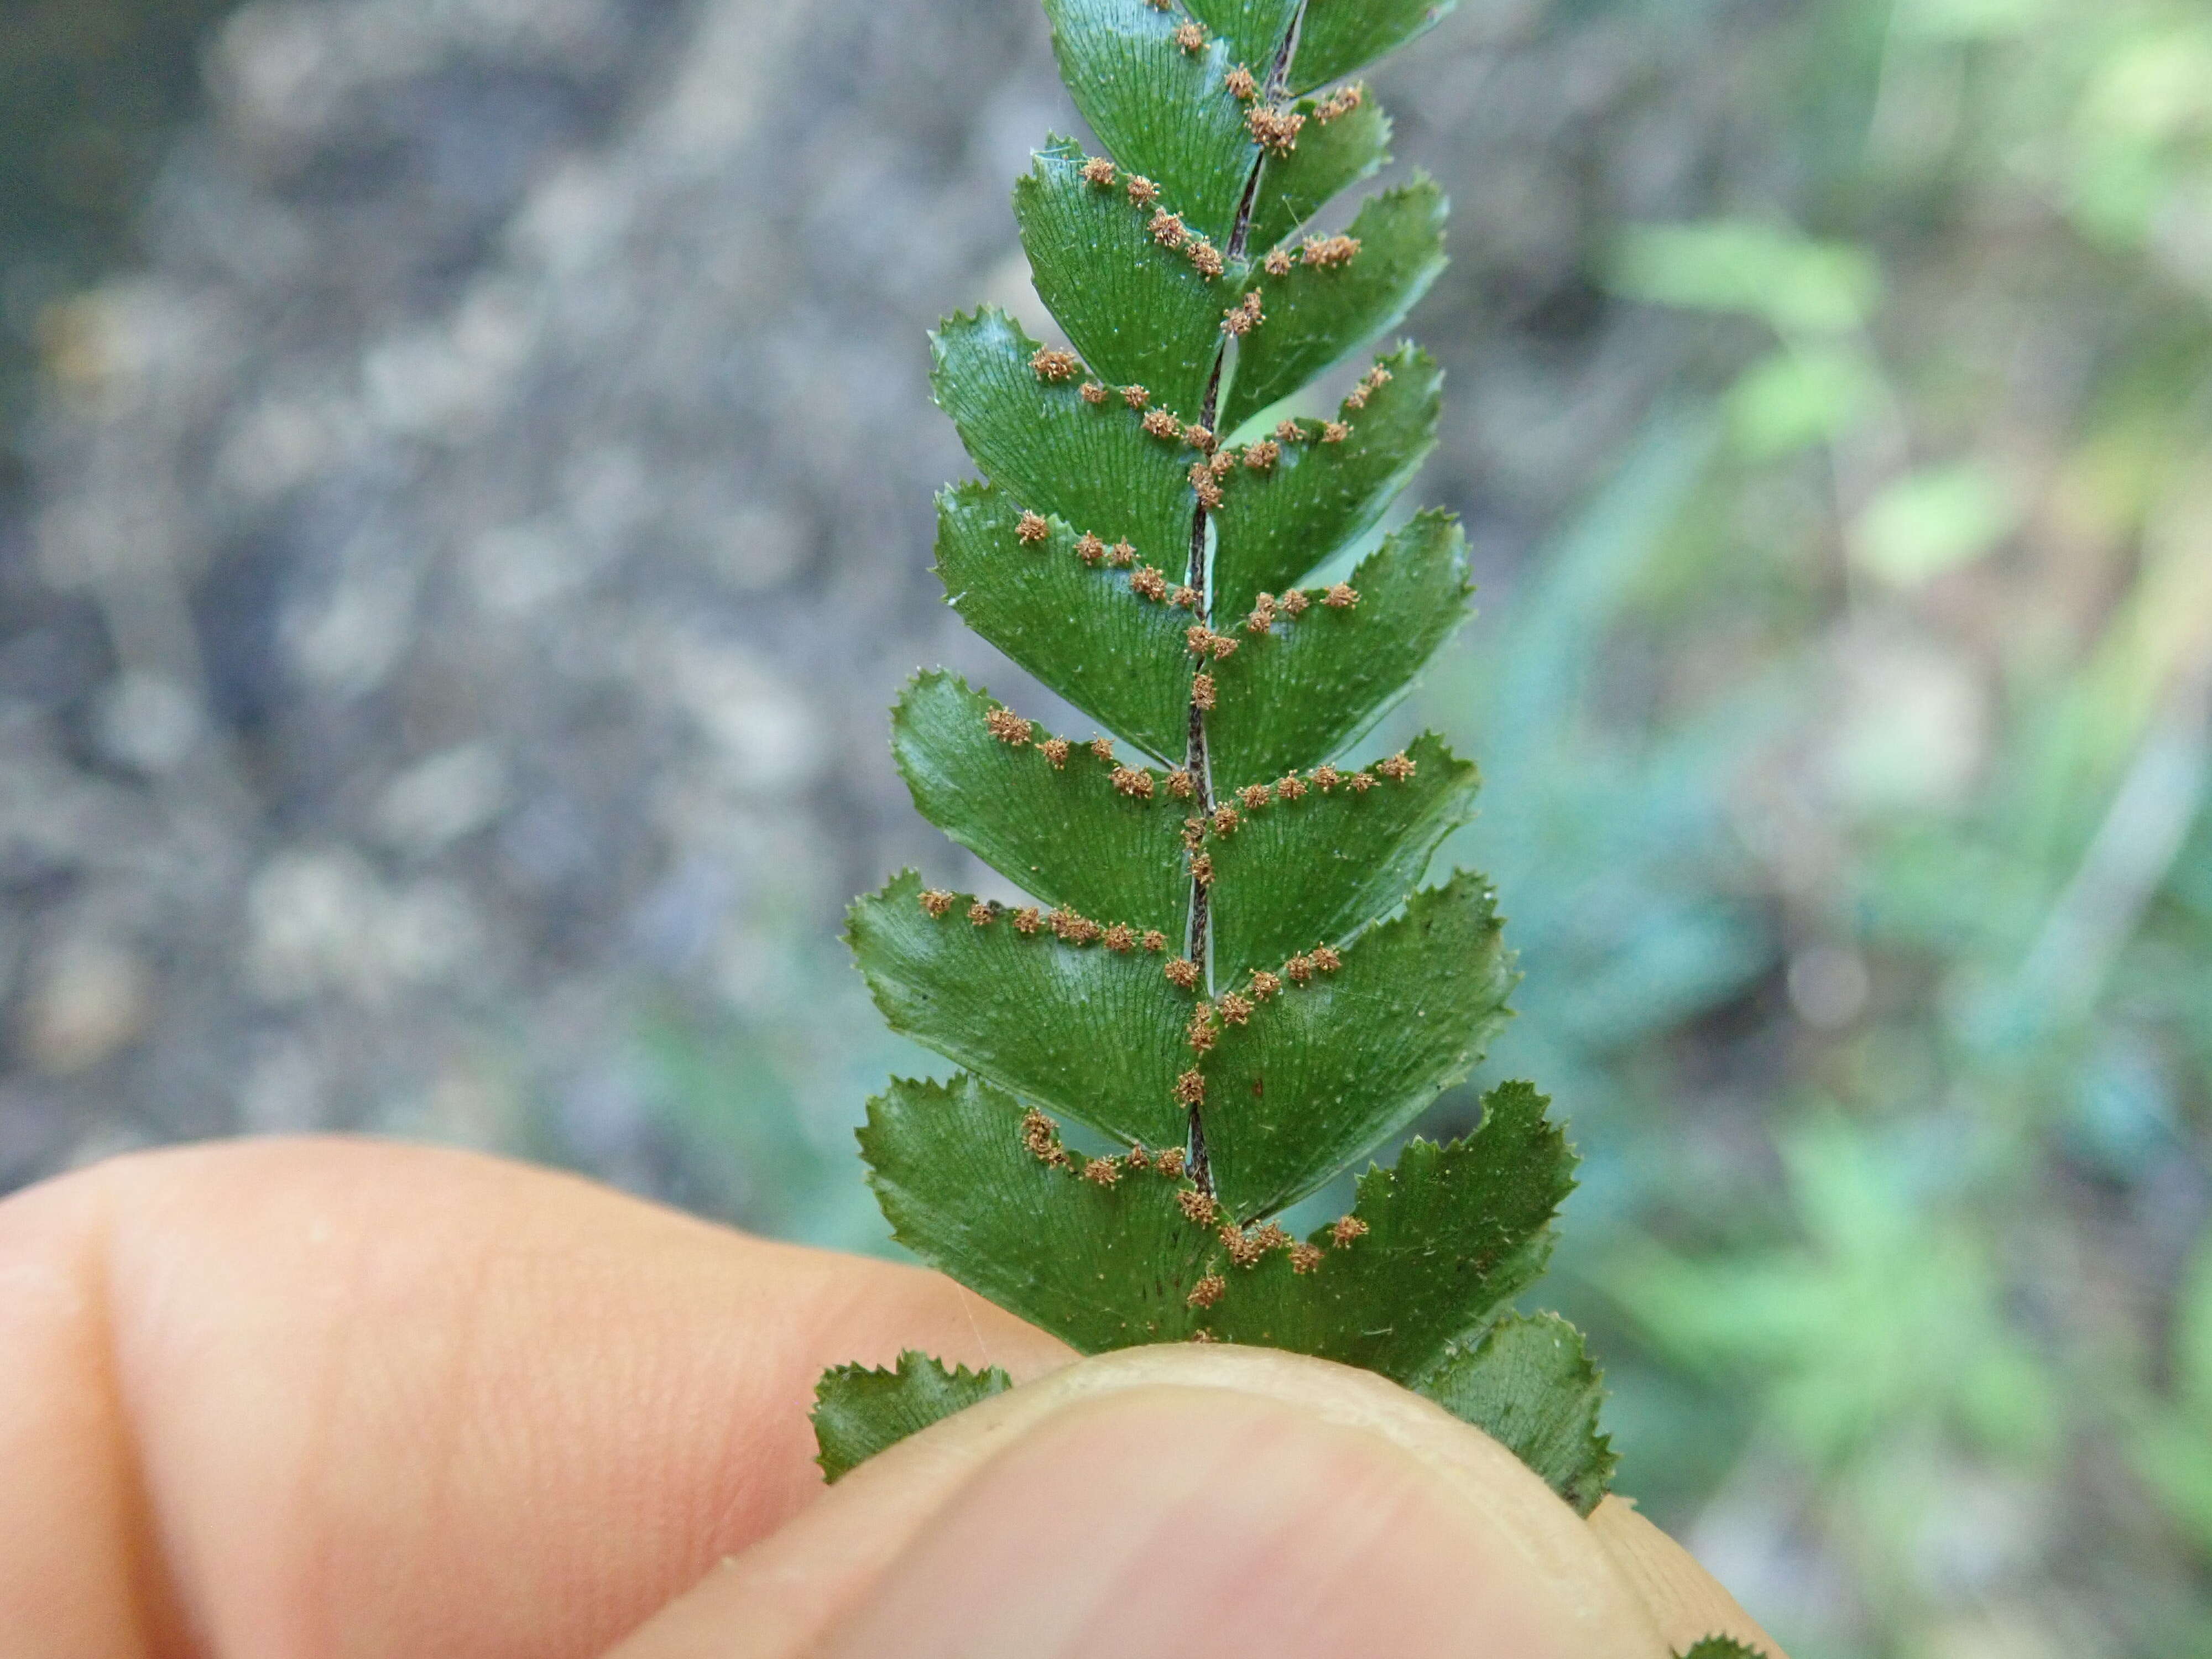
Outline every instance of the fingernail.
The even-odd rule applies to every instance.
[[[1264,1653],[1276,1658],[1481,1654],[1487,1659],[1625,1659],[1660,1650],[1655,1632],[1576,1519],[1537,1488],[1556,1516],[1511,1487],[1501,1503],[1491,1470],[1476,1474],[1346,1413],[1231,1388],[1165,1384],[1079,1397],[1024,1434],[966,1481],[842,1618],[817,1652],[837,1659],[1127,1659]]]

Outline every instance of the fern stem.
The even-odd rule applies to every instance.
[[[1204,710],[1194,695],[1188,707],[1186,767],[1194,789],[1193,805],[1199,817],[1210,815],[1213,802]],[[1209,996],[1214,992],[1210,950],[1210,895],[1206,884],[1194,878],[1191,881],[1185,956],[1200,968]],[[1206,555],[1208,510],[1202,502],[1194,507],[1185,581],[1199,596],[1198,620],[1211,626],[1212,599],[1209,562]],[[1230,258],[1241,258],[1247,246],[1259,183],[1267,159],[1264,150],[1255,160],[1245,183],[1227,246]],[[1301,0],[1273,56],[1265,83],[1265,96],[1271,101],[1282,96],[1307,5]],[[1210,1196],[1214,1193],[1200,1105],[1189,1106],[1187,1165],[1197,1187]],[[1220,385],[1228,349],[1226,340],[1217,348],[1203,402],[1200,423],[1211,431],[1217,417]]]

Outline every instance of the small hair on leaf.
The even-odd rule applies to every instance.
[[[1139,596],[1155,602],[1165,602],[1169,595],[1169,589],[1164,574],[1156,568],[1147,565],[1133,572],[1129,578],[1130,588]]]
[[[1328,608],[1342,610],[1355,607],[1359,600],[1359,593],[1346,583],[1340,582],[1332,586],[1323,597],[1322,604]]]
[[[1270,787],[1262,782],[1241,787],[1237,792],[1238,799],[1248,811],[1255,811],[1268,805],[1271,799]]]
[[[1174,32],[1173,38],[1176,45],[1187,53],[1194,53],[1203,49],[1208,42],[1208,33],[1203,26],[1195,22],[1186,22],[1178,26]]]
[[[1071,750],[1069,740],[1060,738],[1044,739],[1037,746],[1043,757],[1054,769],[1063,769]]]
[[[1173,250],[1182,249],[1188,240],[1188,231],[1181,216],[1163,209],[1156,211],[1148,223],[1147,228],[1153,240],[1161,246]]]
[[[1166,786],[1169,794],[1176,799],[1187,800],[1194,797],[1195,787],[1192,774],[1187,769],[1176,768],[1168,774]]]
[[[1369,1232],[1368,1224],[1358,1217],[1348,1214],[1338,1218],[1330,1228],[1331,1238],[1338,1249],[1348,1248],[1352,1242]]]
[[[926,889],[919,895],[921,908],[932,918],[941,919],[950,912],[954,903],[955,896],[951,892],[941,890]]]
[[[1271,971],[1261,969],[1255,972],[1252,982],[1252,994],[1255,1000],[1262,1002],[1279,994],[1283,987],[1279,977]]]
[[[1036,934],[1042,925],[1042,914],[1036,907],[1024,907],[1015,910],[1012,918],[1013,925],[1018,932],[1026,936]]]
[[[1125,796],[1148,801],[1153,798],[1155,787],[1153,778],[1148,771],[1123,766],[1115,768],[1111,775],[1112,787]]]
[[[1200,976],[1197,965],[1187,958],[1177,957],[1170,959],[1164,966],[1164,972],[1169,981],[1182,989],[1194,988],[1198,983]]]
[[[1191,690],[1191,705],[1203,712],[1211,712],[1217,705],[1218,690],[1213,676],[1200,671],[1193,677]]]
[[[1210,1309],[1219,1302],[1227,1291],[1227,1283],[1218,1273],[1208,1273],[1200,1278],[1188,1292],[1186,1299],[1188,1305],[1201,1309]],[[1202,1329],[1192,1332],[1191,1340],[1196,1341],[1212,1341],[1218,1340]]]
[[[1395,782],[1401,783],[1409,781],[1416,773],[1418,765],[1403,750],[1388,757],[1372,763],[1376,774]]]
[[[1285,250],[1277,248],[1266,254],[1262,261],[1262,267],[1268,276],[1279,277],[1288,275],[1293,265],[1291,256]]]
[[[1205,1078],[1202,1073],[1193,1067],[1182,1073],[1176,1080],[1174,1097],[1177,1103],[1187,1107],[1202,1105],[1206,1091]]]
[[[1224,86],[1238,101],[1249,101],[1257,94],[1258,82],[1248,66],[1241,63],[1228,70],[1224,77]]]
[[[1117,1183],[1121,1172],[1120,1164],[1115,1158],[1092,1158],[1085,1163],[1081,1173],[1084,1179],[1099,1186],[1110,1188]]]
[[[1108,949],[1120,954],[1126,954],[1133,950],[1137,942],[1135,933],[1126,923],[1115,922],[1106,928],[1103,941]]]
[[[1349,437],[1351,428],[1347,423],[1339,421],[1332,421],[1324,423],[1321,430],[1320,441],[1326,444],[1340,444]]]
[[[1108,389],[1102,382],[1086,380],[1079,388],[1079,394],[1085,402],[1094,406],[1103,405],[1108,401],[1109,396]]]
[[[975,927],[988,927],[994,920],[997,914],[996,907],[992,903],[979,900],[970,904],[967,913],[968,919]]]
[[[1103,156],[1092,156],[1085,160],[1081,170],[1082,176],[1086,182],[1098,187],[1111,187],[1115,181],[1117,171],[1115,165],[1110,158]]]
[[[1032,511],[1024,511],[1018,522],[1016,531],[1017,538],[1024,544],[1033,546],[1047,540],[1050,533],[1049,523],[1044,517]]]
[[[1152,205],[1159,198],[1159,189],[1155,182],[1141,175],[1134,175],[1127,180],[1125,187],[1127,195],[1131,203],[1140,209]]]
[[[1165,935],[1158,929],[1147,929],[1142,934],[1139,942],[1144,949],[1149,952],[1158,953],[1164,951],[1167,944]]]

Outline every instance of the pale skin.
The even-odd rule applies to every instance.
[[[1075,1659],[1477,1654],[1487,1659],[1654,1659],[1718,1631],[1778,1650],[1685,1553],[1617,1499],[1582,1521],[1498,1445],[1377,1377],[1315,1361],[1231,1347],[1164,1346],[1085,1360],[933,1273],[757,1241],[559,1175],[458,1152],[328,1139],[223,1145],[119,1158],[0,1202],[0,1626],[10,1659],[280,1659],[408,1655],[447,1659]],[[851,1358],[884,1364],[905,1346],[1010,1370],[1025,1386],[903,1443],[825,1492],[804,1416],[819,1370]]]

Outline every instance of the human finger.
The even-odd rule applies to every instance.
[[[805,1411],[822,1367],[850,1359],[884,1363],[905,1346],[1030,1376],[1067,1358],[1063,1347],[935,1275],[889,1264],[766,1243],[565,1176],[459,1152],[349,1140],[239,1143],[125,1158],[25,1192],[0,1205],[0,1623],[11,1659],[100,1659],[251,1653],[275,1659],[403,1653],[548,1658],[597,1652],[726,1556],[774,1530],[819,1491]]]
[[[1285,1659],[1352,1653],[1484,1653],[1498,1659],[1660,1659],[1668,1650],[1636,1589],[1584,1522],[1501,1445],[1381,1377],[1325,1362],[1267,1351],[1168,1345],[1086,1359],[932,1428],[865,1465],[772,1539],[717,1571],[616,1650],[611,1659],[846,1659],[896,1650],[909,1659],[1192,1659],[1220,1652],[1264,1651]]]

